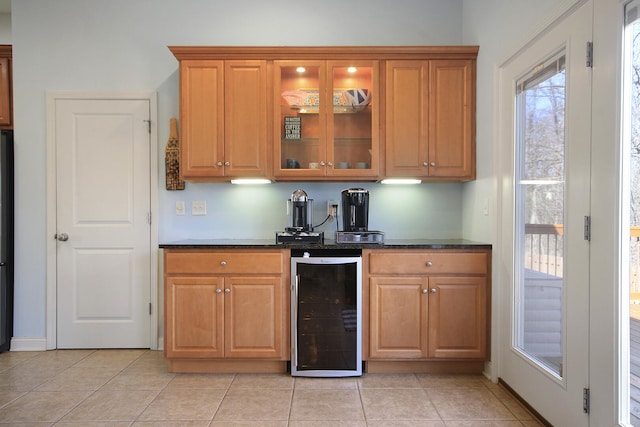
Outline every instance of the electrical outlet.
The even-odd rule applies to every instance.
[[[185,202],[183,201],[176,201],[175,203],[176,215],[184,216],[185,214]]]
[[[192,201],[191,206],[191,215],[205,215],[207,214],[206,205],[206,201]]]
[[[327,215],[332,217],[335,218],[338,216],[338,204],[336,201],[330,200],[328,201],[327,202]]]

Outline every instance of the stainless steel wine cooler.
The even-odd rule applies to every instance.
[[[335,249],[294,249],[291,255],[291,312],[292,316],[291,325],[292,340],[291,371],[292,376],[325,377],[362,376],[362,265],[361,250]]]

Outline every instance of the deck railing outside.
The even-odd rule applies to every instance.
[[[525,224],[525,268],[553,275],[559,277],[563,277],[563,239],[564,227],[560,224]]]
[[[562,224],[525,224],[525,239],[526,251],[525,268],[550,274],[559,277],[563,277],[563,237],[564,229]],[[640,297],[640,226],[633,226],[630,230],[630,248],[629,252],[630,276],[630,292]]]

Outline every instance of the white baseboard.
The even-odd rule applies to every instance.
[[[47,351],[47,339],[44,337],[13,337],[11,341],[10,347],[10,351]],[[162,351],[164,348],[164,337],[159,337],[158,342],[158,346],[157,350]]]
[[[10,351],[47,351],[47,341],[45,337],[13,337],[11,340]]]

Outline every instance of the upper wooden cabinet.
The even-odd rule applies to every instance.
[[[430,180],[471,180],[475,178],[475,59],[434,59],[430,60],[408,60],[388,61],[386,65],[386,175],[390,177],[414,177]]]
[[[184,180],[206,180],[211,178],[264,176],[268,175],[267,146],[267,61],[253,60],[185,60],[180,62],[181,165],[181,174]]]
[[[13,129],[12,95],[12,45],[0,45],[0,129]]]
[[[181,174],[185,180],[221,181],[234,177],[266,177],[279,180],[375,181],[387,177],[416,177],[425,180],[465,181],[475,179],[475,83],[477,46],[431,46],[243,47],[173,46],[169,48],[180,62]]]
[[[371,60],[310,61],[299,60],[274,61],[274,107],[275,115],[274,142],[274,174],[277,179],[331,180],[374,179],[379,176],[379,86],[378,82],[379,61]]]

